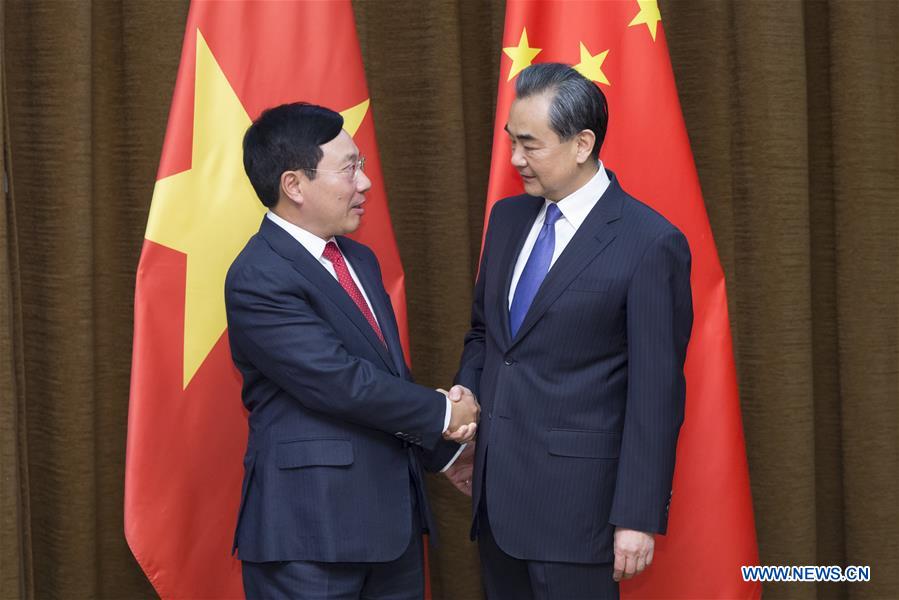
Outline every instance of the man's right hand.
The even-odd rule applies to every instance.
[[[477,400],[471,390],[460,385],[455,385],[450,390],[447,395],[452,402],[452,412],[449,426],[444,434],[444,438],[459,443],[467,443],[475,438],[480,410]]]

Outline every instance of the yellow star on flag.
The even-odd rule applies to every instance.
[[[642,24],[646,24],[654,42],[656,38],[658,24],[661,19],[661,16],[657,0],[637,0],[640,10],[634,18],[629,24],[630,27]]]
[[[156,181],[146,232],[147,239],[186,254],[187,268],[185,289],[183,388],[187,386],[225,329],[224,281],[227,270],[250,236],[257,230],[265,208],[260,202],[244,172],[242,154],[242,138],[251,121],[240,101],[221,70],[199,29],[197,35],[195,88],[191,169]],[[367,112],[369,100],[344,111],[345,128],[353,136]]]
[[[582,41],[580,44],[580,62],[572,68],[576,70],[588,79],[607,85],[611,85],[609,81],[602,70],[602,65],[610,50],[604,51],[594,56],[589,51]]]
[[[504,47],[503,52],[513,61],[507,81],[511,81],[519,72],[531,65],[532,61],[543,49],[529,47],[526,28],[523,28],[521,36],[518,45],[513,47]]]

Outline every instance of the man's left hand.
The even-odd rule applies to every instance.
[[[614,553],[615,557],[613,579],[619,582],[622,578],[628,579],[641,572],[652,563],[654,544],[654,538],[652,534],[625,528],[617,527],[614,533]]]
[[[474,450],[475,442],[470,442],[460,454],[452,465],[444,471],[445,475],[457,490],[470,497],[472,494],[472,482],[473,470]]]

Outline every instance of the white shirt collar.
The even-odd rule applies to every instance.
[[[601,161],[598,161],[598,171],[585,185],[556,203],[562,214],[574,228],[578,229],[600,198],[604,194],[610,183],[608,175]]]
[[[324,240],[316,235],[284,219],[271,211],[268,211],[266,216],[274,223],[282,228],[301,244],[311,255],[319,260],[322,256],[327,242],[336,241],[333,236],[328,240]]]

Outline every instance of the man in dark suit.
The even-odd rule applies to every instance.
[[[652,560],[654,534],[665,533],[678,434],[684,415],[685,385],[683,366],[692,323],[689,246],[683,234],[657,212],[627,194],[598,158],[609,118],[605,98],[597,86],[564,64],[537,64],[520,72],[506,128],[512,145],[512,163],[522,178],[526,194],[497,202],[490,216],[473,302],[471,331],[467,334],[457,384],[475,391],[483,409],[474,459],[474,522],[471,535],[477,536],[488,599],[558,599],[618,597],[618,580],[642,571]]]
[[[245,592],[249,598],[421,598],[423,591],[421,533],[432,528],[421,468],[437,471],[448,466],[460,449],[457,443],[471,436],[479,409],[470,394],[453,403],[444,394],[412,383],[403,355],[391,302],[383,286],[378,262],[370,249],[343,236],[359,227],[370,182],[363,171],[364,160],[337,113],[319,106],[297,103],[266,110],[249,128],[244,139],[244,168],[268,214],[229,270],[224,287],[232,358],[243,377],[243,401],[249,413],[249,433],[241,501],[234,543],[242,563]]]

